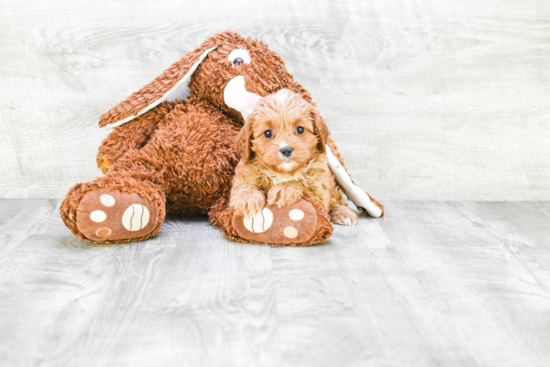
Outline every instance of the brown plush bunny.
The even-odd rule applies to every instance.
[[[327,213],[318,203],[305,198],[293,205],[281,208],[265,206],[260,218],[242,218],[235,216],[227,205],[235,168],[240,158],[235,150],[235,139],[255,102],[262,97],[285,88],[300,94],[312,104],[310,93],[297,83],[286,69],[284,61],[260,41],[244,38],[228,30],[209,38],[199,47],[172,65],[153,81],[101,116],[99,123],[100,127],[115,128],[99,147],[97,163],[105,175],[90,182],[77,184],[70,189],[60,208],[62,218],[70,230],[79,237],[98,243],[112,243],[142,240],[153,236],[160,230],[167,211],[187,215],[208,215],[212,223],[221,227],[226,236],[234,240],[275,245],[309,245],[321,242],[332,234],[332,226]],[[351,185],[356,189],[349,177],[334,143],[329,136],[327,144],[333,155],[331,169],[340,170],[341,176],[338,181],[344,188]],[[377,216],[383,215],[383,207],[359,190],[362,213]],[[295,209],[303,213],[298,220],[290,218],[289,212]],[[284,236],[283,229],[292,226],[292,236]]]

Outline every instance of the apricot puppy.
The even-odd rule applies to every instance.
[[[279,208],[283,206],[294,204],[304,196],[312,198],[323,206],[330,214],[332,223],[346,225],[355,225],[358,217],[348,208],[342,191],[336,182],[335,178],[328,165],[325,153],[325,144],[328,138],[328,129],[318,110],[299,95],[286,89],[282,89],[276,93],[260,99],[247,119],[237,138],[236,147],[242,158],[237,165],[230,198],[230,205],[238,216],[249,217],[260,211],[266,205],[266,195],[268,204],[277,204]]]

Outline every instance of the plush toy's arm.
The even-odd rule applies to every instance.
[[[373,217],[381,217],[384,213],[381,207],[381,205],[376,202],[371,200],[370,196],[364,191],[353,183],[347,171],[343,165],[332,152],[328,144],[326,146],[326,153],[329,165],[336,178],[337,181],[346,195],[360,210],[362,209],[368,214]]]
[[[156,108],[122,126],[115,128],[103,141],[98,150],[97,161],[98,166],[104,174],[108,171],[109,167],[113,164],[128,151],[141,149],[150,139],[158,125],[173,108],[175,104],[172,102],[165,102]]]

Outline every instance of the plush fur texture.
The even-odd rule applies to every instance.
[[[264,245],[266,244],[274,246],[291,246],[302,247],[314,245],[321,243],[327,239],[333,232],[333,227],[328,214],[322,205],[310,198],[304,197],[303,199],[310,203],[313,207],[317,214],[317,223],[313,236],[306,241],[302,242],[291,242],[287,244],[269,243],[262,242],[249,238],[244,238],[240,236],[233,224],[233,219],[235,214],[233,208],[228,205],[227,198],[222,199],[218,206],[225,209],[222,211],[213,210],[214,214],[210,216],[211,222],[222,230],[225,236],[232,240],[242,242]]]
[[[322,205],[326,211],[330,212],[334,223],[348,225],[357,224],[357,216],[345,204],[344,195],[328,165],[325,153],[325,144],[329,133],[327,125],[320,115],[316,107],[307,102],[299,94],[283,89],[276,93],[262,98],[256,105],[252,113],[247,119],[237,138],[237,148],[242,158],[238,165],[231,193],[230,204],[239,216],[250,216],[262,209],[265,204],[265,192],[268,204],[276,204],[280,207],[293,204],[305,196],[310,198]]]
[[[86,183],[80,183],[71,188],[61,205],[60,210],[61,217],[69,229],[77,236],[83,239],[88,239],[77,229],[77,211],[80,203],[86,194],[94,190],[103,189],[118,190],[130,193],[136,193],[148,200],[153,205],[158,206],[159,218],[156,228],[151,232],[146,235],[139,238],[140,240],[152,237],[159,231],[165,218],[166,213],[165,206],[165,194],[160,188],[151,183],[131,178],[113,177],[101,177],[93,181]],[[136,239],[116,240],[114,241],[108,239],[100,242],[107,244],[135,241]]]
[[[159,207],[158,228],[135,241],[153,236],[160,229],[166,212],[171,212],[187,215],[209,215],[212,223],[223,227],[227,225],[227,207],[232,180],[240,157],[235,148],[236,138],[244,122],[241,113],[224,104],[224,88],[233,77],[244,76],[246,90],[263,97],[285,88],[301,95],[303,99],[314,105],[308,92],[296,82],[286,68],[284,61],[260,41],[244,38],[233,32],[227,31],[209,38],[199,47],[172,65],[153,81],[101,116],[99,126],[106,126],[138,113],[156,101],[174,86],[207,49],[217,46],[198,66],[189,83],[190,95],[187,99],[161,103],[146,113],[115,129],[103,142],[98,152],[97,163],[106,176],[84,184],[78,184],[70,190],[60,209],[62,219],[75,235],[83,237],[76,225],[79,204],[86,192],[99,188],[135,192]],[[227,58],[234,49],[246,49],[251,59],[250,63],[235,64]],[[326,140],[335,156],[343,163],[331,137],[327,134]],[[326,238],[327,231],[320,229],[319,236]],[[107,237],[102,243],[121,242],[125,240],[110,241]]]

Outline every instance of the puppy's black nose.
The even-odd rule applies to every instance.
[[[283,156],[288,157],[292,154],[293,148],[288,146],[287,146],[280,149],[280,152]]]

